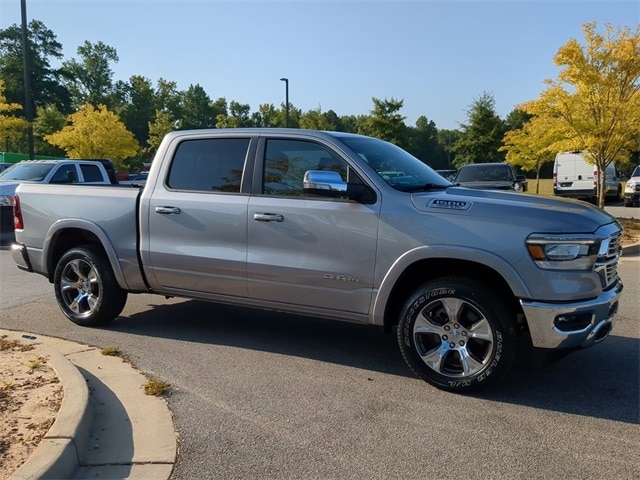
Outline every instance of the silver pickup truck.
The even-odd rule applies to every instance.
[[[78,325],[93,326],[107,323],[120,315],[129,293],[151,293],[237,304],[374,325],[397,331],[398,346],[411,369],[422,379],[445,390],[465,393],[492,383],[503,375],[519,352],[520,338],[541,349],[576,348],[602,341],[611,330],[622,288],[617,269],[620,252],[621,227],[612,216],[588,204],[514,193],[456,187],[407,152],[385,141],[353,134],[286,129],[173,131],[162,141],[144,188],[105,186],[20,185],[15,199],[16,243],[11,247],[17,267],[46,276],[53,285],[61,312]]]

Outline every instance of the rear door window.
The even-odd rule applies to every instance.
[[[100,169],[97,165],[85,164],[81,164],[80,167],[84,180],[84,182],[102,182],[104,179],[102,173]]]
[[[249,138],[212,138],[208,139],[187,140],[180,143],[176,150],[170,169],[166,184],[169,189],[205,192],[215,192],[236,193],[240,192],[242,175],[250,140]]]

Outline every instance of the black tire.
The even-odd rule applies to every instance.
[[[458,393],[467,393],[491,385],[505,374],[511,365],[515,346],[515,336],[514,323],[505,304],[497,295],[476,282],[459,277],[449,277],[433,280],[423,285],[410,297],[403,307],[398,328],[398,341],[401,352],[406,362],[416,375],[437,388]]]
[[[97,326],[106,324],[116,318],[121,312],[127,300],[127,292],[121,289],[116,281],[112,268],[100,250],[95,247],[89,245],[72,249],[65,253],[58,262],[54,276],[54,288],[57,301],[62,312],[73,322],[82,326]]]

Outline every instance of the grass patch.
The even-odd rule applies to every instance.
[[[108,347],[101,350],[101,354],[107,356],[119,356],[121,352],[121,350],[117,347]]]
[[[45,363],[45,360],[41,357],[38,358],[30,361],[25,364],[25,365],[29,370],[30,373],[38,369],[43,367]]]
[[[170,387],[168,383],[152,378],[146,382],[143,386],[144,393],[148,395],[161,396],[165,394],[169,391]]]

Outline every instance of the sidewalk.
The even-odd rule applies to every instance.
[[[28,461],[11,476],[11,480],[36,479],[95,479],[106,478],[163,480],[170,477],[176,459],[177,441],[172,418],[165,399],[144,394],[142,386],[148,380],[120,357],[104,356],[98,348],[46,336],[14,331],[0,330],[0,334],[24,343],[32,342],[40,353],[56,371],[64,387],[64,398],[56,420]]]

